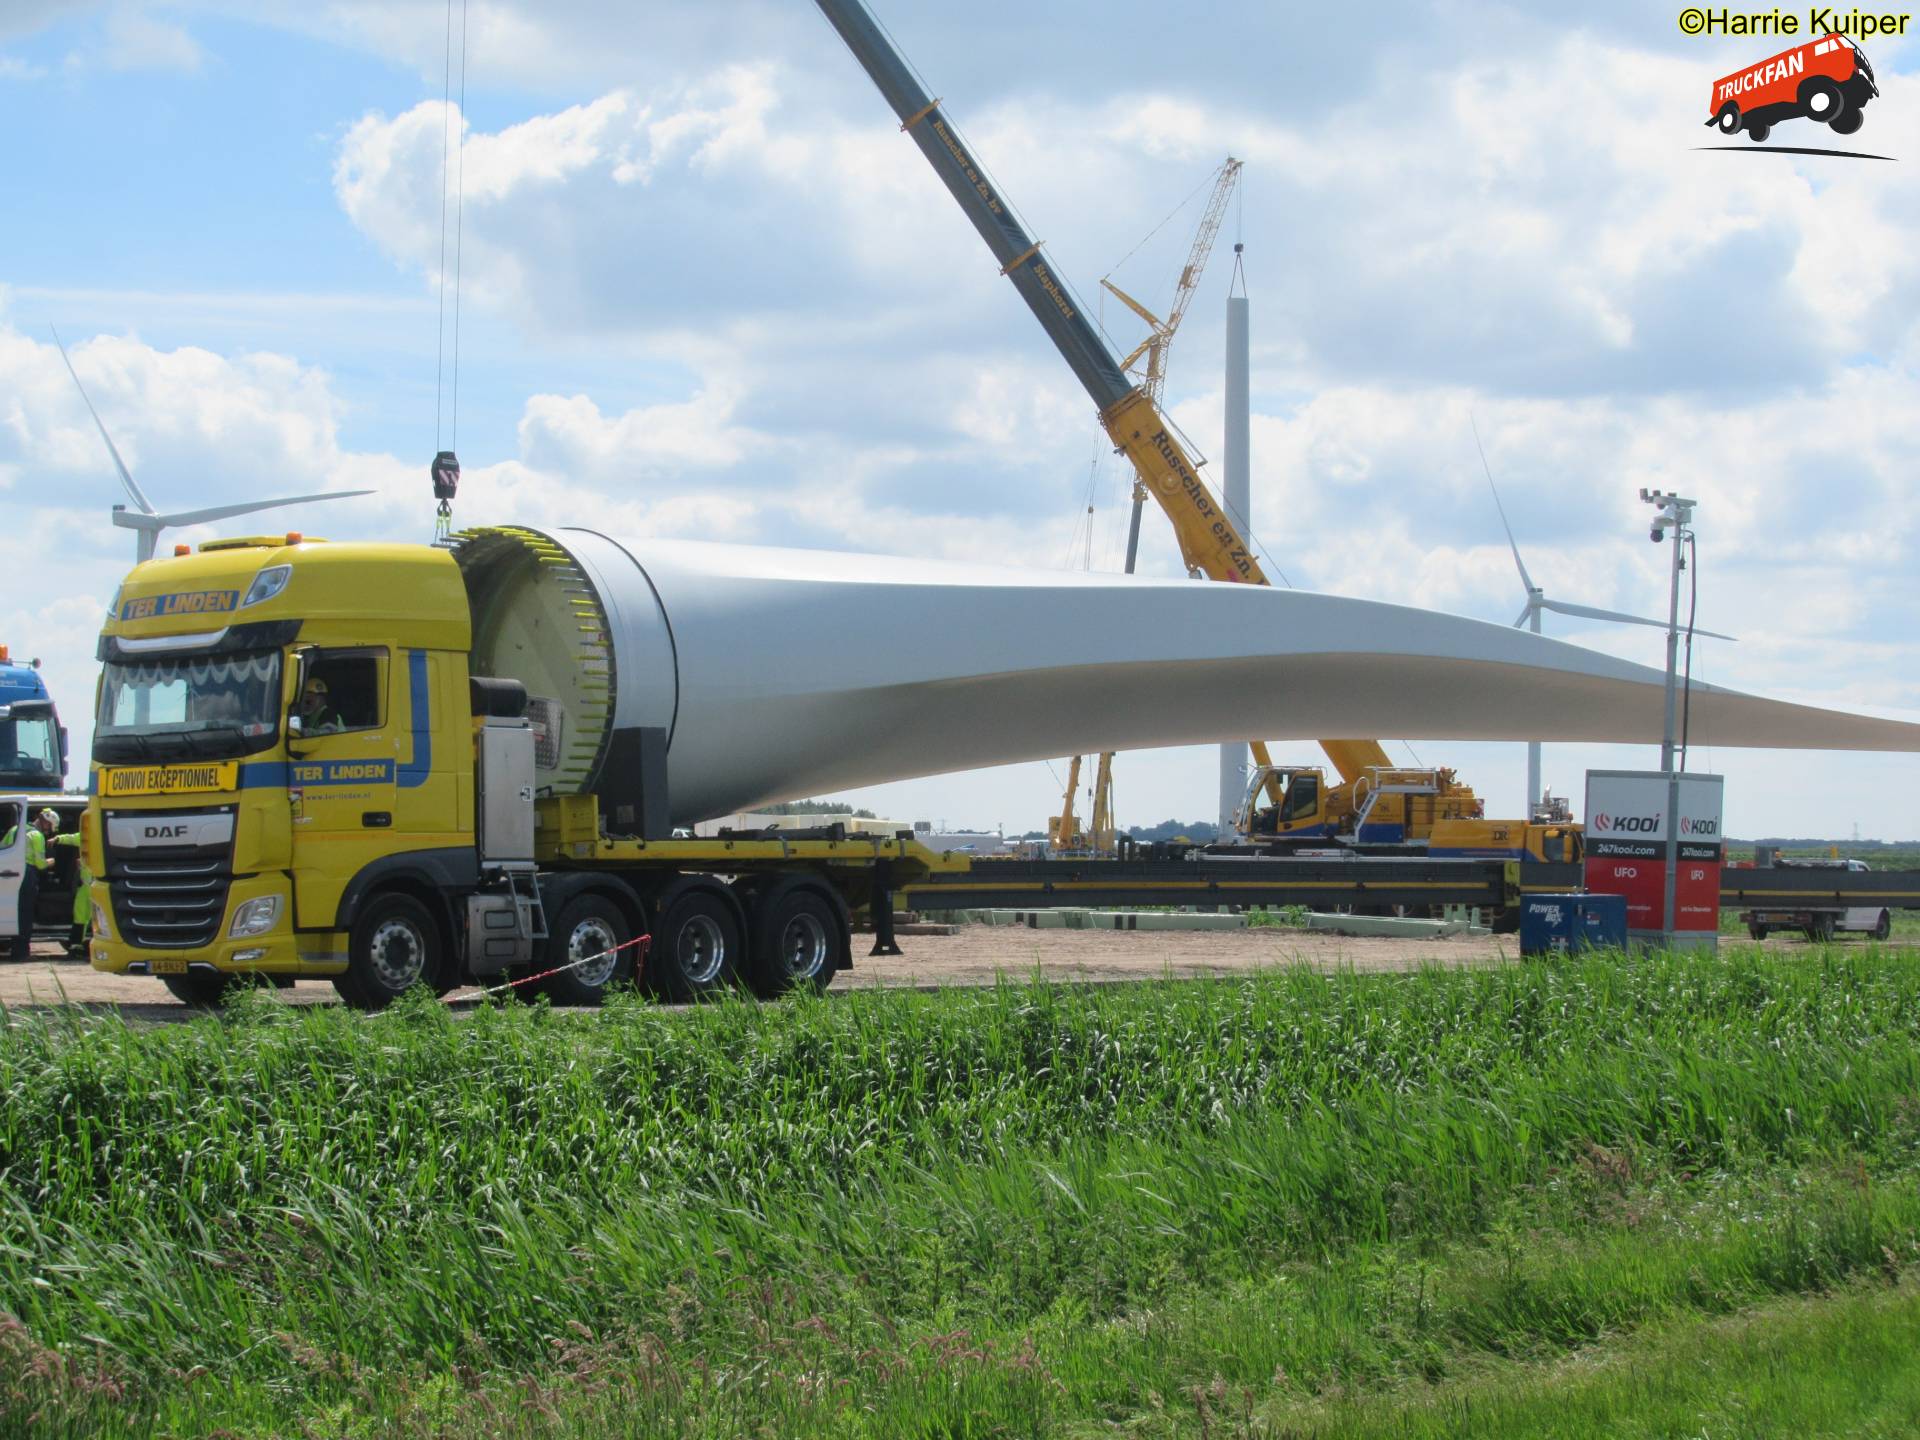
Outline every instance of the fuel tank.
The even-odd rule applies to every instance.
[[[883,556],[611,536],[592,530],[505,527],[465,533],[455,546],[473,610],[473,672],[523,681],[540,736],[537,783],[557,794],[593,791],[614,728],[647,725],[664,729],[674,824],[855,786],[1060,755],[1261,738],[1279,740],[1351,737],[1659,743],[1663,726],[1663,672],[1523,631],[1421,609],[1308,592],[1205,582],[1027,570]],[[1920,751],[1920,725],[1766,699],[1695,682],[1689,734],[1693,745]]]

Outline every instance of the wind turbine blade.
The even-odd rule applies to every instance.
[[[154,508],[137,485],[94,407],[77,374],[56,330],[50,325],[50,329],[69,372],[113,459],[125,488],[139,510],[148,515],[155,514]]]
[[[1477,429],[1477,425],[1470,411],[1470,423],[1486,477],[1503,524],[1515,562],[1524,586],[1531,594],[1537,589],[1526,570],[1492,476]]]
[[[1534,598],[1530,595],[1528,603],[1524,606],[1513,624],[1513,628],[1520,628],[1525,626],[1533,613],[1534,603]]]
[[[1622,623],[1630,623],[1654,627],[1665,630],[1668,624],[1664,621],[1543,598],[1539,602],[1542,608],[1566,615]],[[1735,637],[1696,628],[1692,633],[1697,637],[1708,637],[1734,641]]]
[[[288,506],[373,494],[373,490],[330,492],[239,503],[167,514],[157,517],[160,523],[166,526],[182,526],[201,523]]]

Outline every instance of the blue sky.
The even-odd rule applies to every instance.
[[[1269,557],[1299,585],[1508,620],[1523,600],[1471,441],[1477,419],[1529,567],[1553,596],[1650,614],[1664,606],[1663,557],[1645,542],[1642,484],[1700,497],[1701,623],[1742,637],[1698,652],[1702,678],[1791,699],[1920,714],[1915,489],[1920,103],[1907,42],[1868,44],[1884,90],[1851,142],[1899,164],[1700,152],[1709,83],[1759,52],[1679,35],[1671,8],[1624,4],[1569,24],[1563,7],[1468,3],[1376,6],[1321,27],[1271,5],[981,4],[949,11],[884,1],[876,8],[1094,311],[1100,275],[1163,304],[1199,213],[1195,192],[1229,151],[1248,163],[1225,241],[1244,238],[1254,321],[1254,528]],[[1089,405],[828,27],[804,0],[468,5],[458,446],[469,478],[461,515],[1019,563],[1068,565],[1091,488],[1095,568],[1119,568],[1127,481],[1101,453]],[[162,507],[275,491],[374,486],[380,495],[291,522],[335,537],[427,535],[435,395],[445,4],[18,4],[0,8],[0,120],[10,138],[0,256],[0,543],[12,586],[0,640],[42,656],[77,728],[92,684],[92,632],[132,545],[103,522],[118,488],[47,336],[58,324],[121,447]],[[1721,752],[1732,831],[1919,836],[1920,760]],[[859,798],[900,817],[1029,828],[1059,803],[1046,765],[891,785]],[[1203,452],[1218,455],[1225,258],[1218,258],[1175,346],[1167,400]],[[1212,751],[1128,756],[1117,789],[1124,822],[1212,814]],[[1455,764],[1502,814],[1521,803],[1522,747],[1412,741],[1422,760]],[[1548,782],[1577,796],[1582,767],[1653,763],[1644,749],[1550,746]],[[1561,637],[1657,664],[1659,635],[1548,621]],[[1149,514],[1141,568],[1174,573],[1172,536]],[[1122,350],[1139,335],[1111,304],[1105,320]],[[1810,122],[1792,122],[1776,143],[1821,144]]]

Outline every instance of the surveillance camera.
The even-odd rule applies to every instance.
[[[1649,530],[1649,538],[1651,542],[1657,544],[1661,543],[1663,538],[1661,529],[1657,524]]]

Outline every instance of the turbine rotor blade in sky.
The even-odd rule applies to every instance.
[[[1530,595],[1528,603],[1524,606],[1513,624],[1513,628],[1524,628],[1535,610],[1535,598]]]
[[[1531,579],[1522,560],[1510,525],[1505,514],[1477,429],[1477,424],[1470,413],[1470,423],[1487,481],[1505,530],[1517,569],[1525,587],[1530,594],[1538,591]]]
[[[117,468],[124,487],[140,512],[149,516],[156,514],[154,508],[137,485],[91,401],[73,366],[57,331],[50,327],[63,360],[107,447]]]
[[[230,504],[167,514],[154,517],[161,526],[185,526],[300,504],[333,500],[373,494],[374,490],[362,489],[349,491],[329,492]]]
[[[1542,608],[1566,615],[1624,623],[1632,623],[1666,630],[1668,622],[1544,598],[1538,602]],[[1735,637],[1697,628],[1692,633],[1698,637],[1709,637],[1733,641]]]

